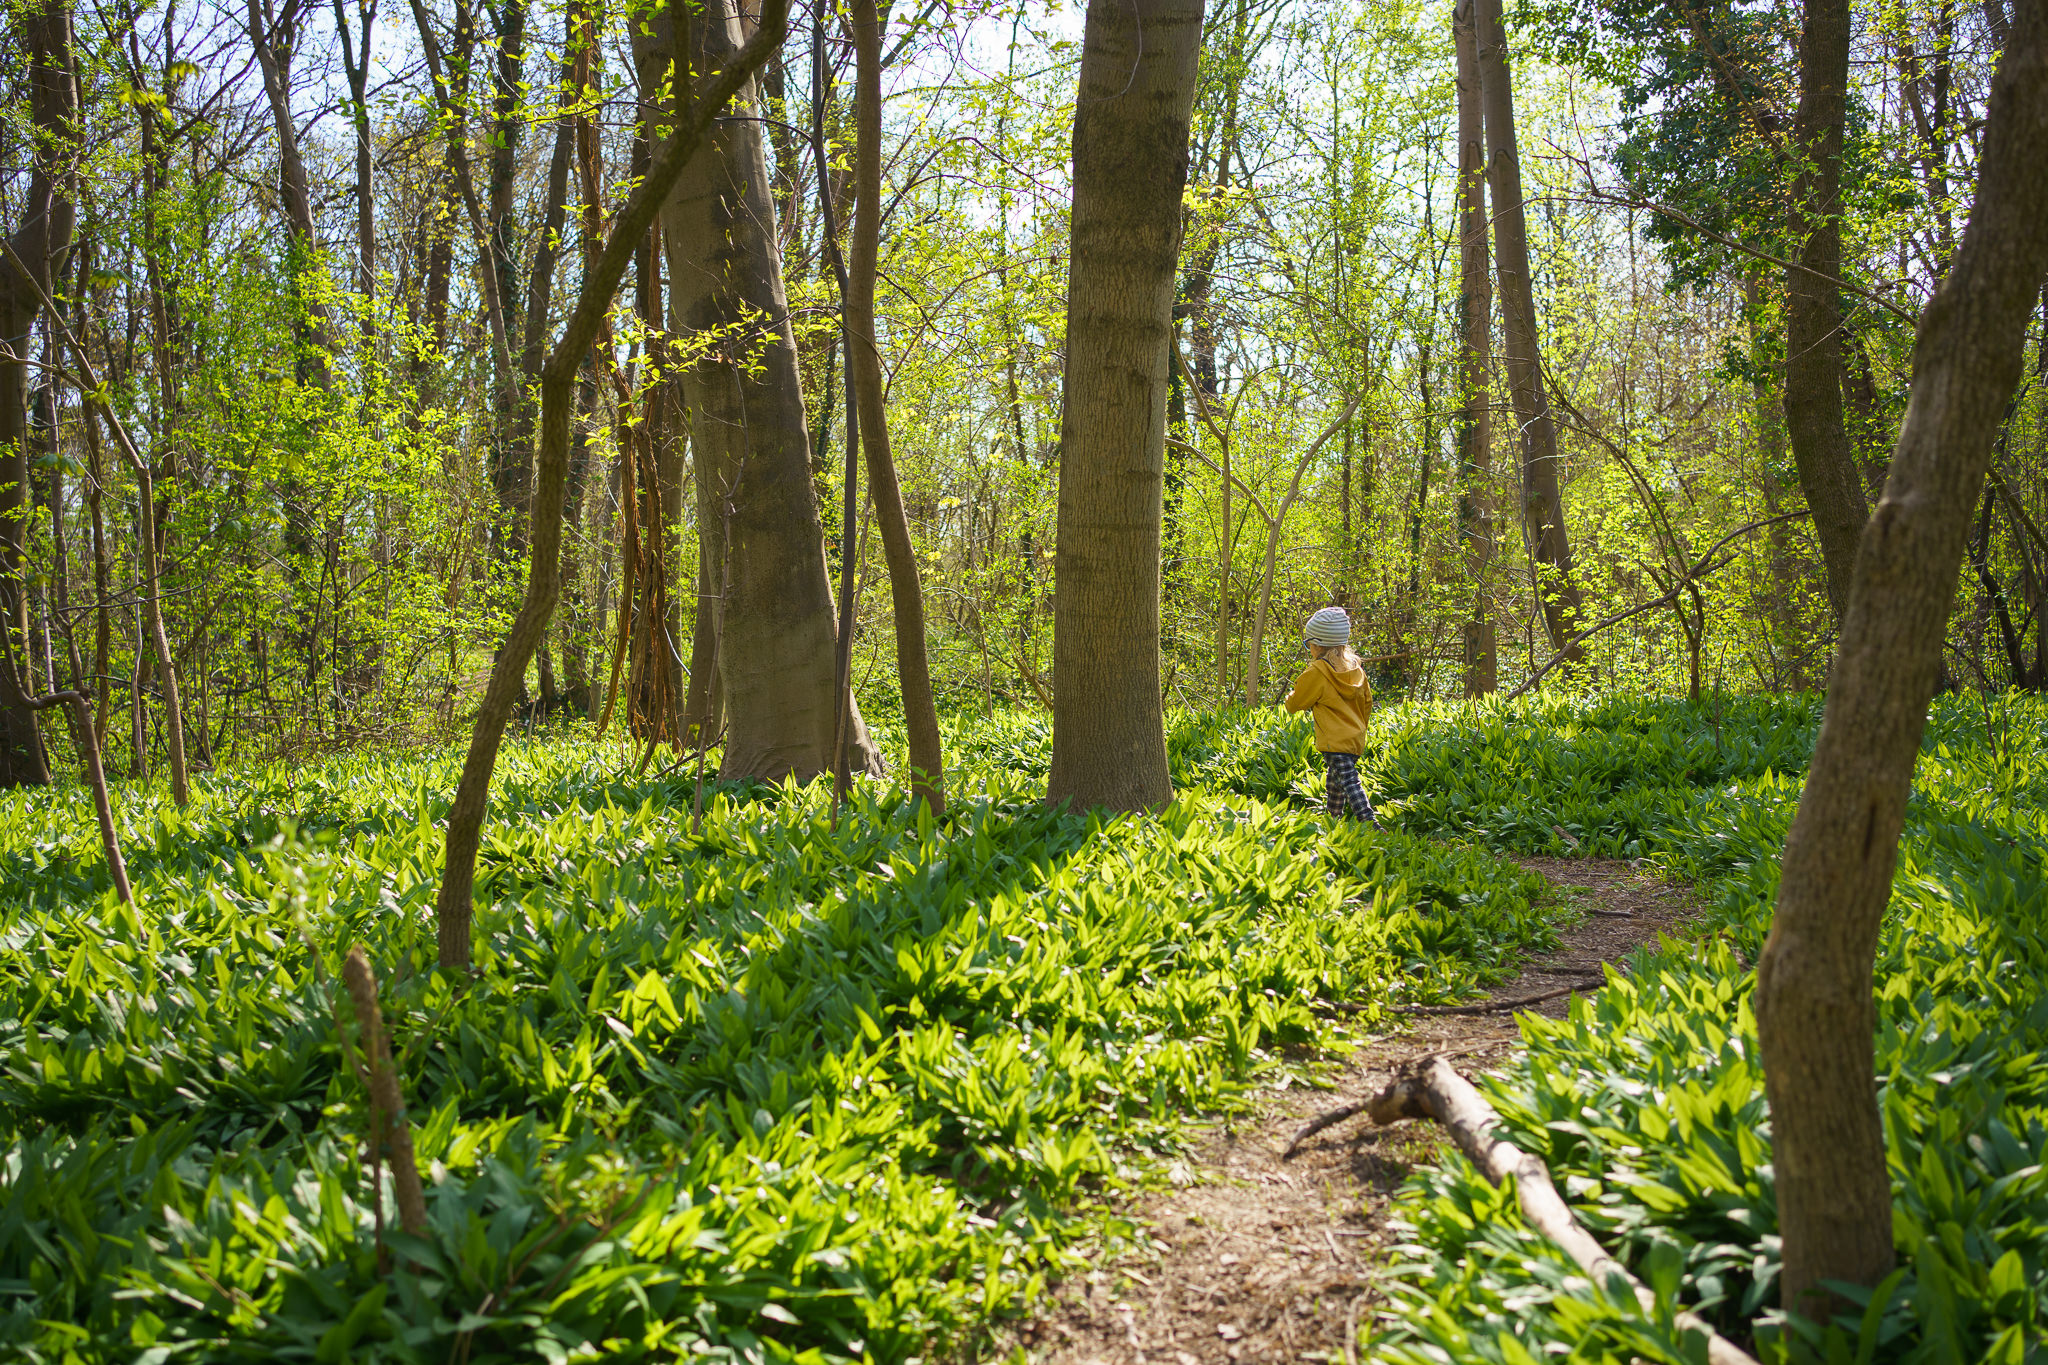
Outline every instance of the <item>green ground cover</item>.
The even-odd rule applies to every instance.
[[[109,895],[83,793],[9,793],[0,812],[0,1355],[33,1361],[722,1359],[905,1361],[972,1340],[981,1324],[1018,1306],[1082,1239],[1115,1235],[1105,1195],[1155,1169],[1193,1115],[1230,1105],[1248,1078],[1343,1036],[1317,1001],[1443,998],[1468,990],[1555,934],[1538,882],[1479,849],[1349,827],[1332,834],[1294,795],[1313,761],[1304,722],[1272,714],[1176,721],[1172,755],[1185,796],[1159,819],[1100,822],[1037,804],[1048,743],[1043,721],[1013,716],[955,726],[955,810],[936,822],[887,797],[865,799],[832,830],[821,791],[721,789],[692,835],[685,776],[637,778],[584,733],[515,746],[506,753],[479,873],[479,977],[459,995],[433,971],[430,913],[453,757],[364,758],[208,776],[183,814],[153,791],[117,792],[139,904],[132,912]],[[411,1273],[379,1270],[375,1208],[392,1204],[362,1176],[363,1096],[339,1059],[335,1005],[338,957],[359,941],[376,964],[428,1182],[429,1235],[384,1240]]]
[[[480,876],[480,978],[458,998],[427,969],[447,755],[213,775],[184,815],[149,791],[119,795],[141,905],[131,914],[108,896],[82,793],[10,794],[0,804],[0,1349],[29,1360],[556,1360],[605,1356],[908,1360],[970,1342],[1087,1240],[1117,1235],[1105,1195],[1155,1170],[1192,1115],[1230,1105],[1247,1079],[1344,1040],[1316,1001],[1442,998],[1474,987],[1553,934],[1534,882],[1490,855],[1512,851],[1652,858],[1708,893],[1703,942],[1652,950],[1564,1022],[1526,1021],[1527,1054],[1484,1083],[1518,1141],[1545,1157],[1582,1216],[1654,1286],[1769,1350],[1776,1257],[1765,1110],[1747,993],[1818,708],[1810,699],[1386,709],[1368,759],[1390,831],[1327,830],[1311,807],[1321,782],[1304,725],[1270,713],[1177,719],[1170,748],[1183,799],[1159,821],[1093,821],[1036,806],[1050,742],[1045,719],[1020,712],[951,726],[956,811],[935,823],[888,799],[864,801],[833,831],[819,792],[721,789],[692,836],[683,776],[640,778],[578,734],[509,751]],[[1880,962],[1879,1067],[1896,1184],[1901,1268],[1854,1330],[1804,1349],[1829,1361],[2027,1361],[2048,1321],[2048,760],[2042,702],[1969,698],[1936,704]],[[1458,1159],[1418,1174],[1402,1203],[1407,1239],[1374,1351],[1396,1361],[1687,1360],[1668,1324],[1592,1290]],[[429,1179],[429,1238],[386,1237],[417,1274],[379,1272],[360,1093],[339,1067],[331,978],[341,950],[361,940],[379,968]]]
[[[1525,852],[1566,853],[1565,831],[1589,854],[1653,858],[1709,895],[1704,941],[1647,951],[1564,1021],[1524,1019],[1527,1051],[1484,1086],[1519,1144],[1545,1158],[1581,1218],[1667,1299],[1694,1305],[1739,1340],[1758,1322],[1763,1349],[1830,1361],[2019,1362],[2041,1359],[2048,1318],[2048,1062],[2048,706],[2036,698],[1938,700],[1916,778],[1898,879],[1878,958],[1878,1071],[1893,1179],[1899,1267],[1854,1323],[1824,1339],[1785,1330],[1772,1318],[1777,1260],[1768,1122],[1749,999],[1755,959],[1768,927],[1780,853],[1819,716],[1816,701],[1747,700],[1707,709],[1659,700],[1482,711],[1403,709],[1378,732],[1376,763],[1390,816],[1408,831]],[[1377,1349],[1390,1361],[1686,1361],[1669,1325],[1596,1291],[1520,1220],[1512,1200],[1456,1159],[1417,1176],[1403,1206],[1409,1240]]]

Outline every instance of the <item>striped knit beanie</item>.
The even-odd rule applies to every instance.
[[[1351,634],[1351,622],[1349,616],[1342,608],[1333,606],[1318,610],[1309,617],[1304,629],[1306,643],[1327,647],[1339,647],[1347,645]]]

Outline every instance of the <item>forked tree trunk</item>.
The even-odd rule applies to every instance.
[[[1582,605],[1564,518],[1557,437],[1540,360],[1510,71],[1501,16],[1501,0],[1472,0],[1490,187],[1493,199],[1496,260],[1503,320],[1504,357],[1519,434],[1525,526],[1535,562],[1537,594],[1552,647],[1562,651],[1575,632]],[[1576,644],[1567,653],[1567,662],[1577,663],[1583,652]]]
[[[2048,144],[2048,17],[2042,0],[2019,0],[1989,99],[1974,209],[1951,269],[1923,315],[1916,339],[1911,394],[1883,497],[1862,534],[1815,754],[1786,846],[1773,926],[1759,962],[1755,1002],[1773,1124],[1773,1154],[1784,1256],[1781,1292],[1785,1307],[1815,1317],[1838,1305],[1822,1282],[1875,1285],[1893,1264],[1891,1194],[1874,1083],[1873,958],[1893,880],[1898,842],[1973,507],[1981,493],[1998,426],[2021,372],[2027,316],[2048,268],[2048,178],[2040,174],[2037,149]]]
[[[719,122],[680,177],[661,214],[668,259],[672,331],[712,345],[683,372],[698,479],[726,492],[728,540],[720,630],[719,668],[728,721],[721,776],[808,779],[831,769],[836,715],[834,665],[836,629],[818,505],[811,480],[810,443],[780,265],[757,96],[750,81],[736,99],[736,116]],[[676,58],[701,71],[725,62],[739,44],[739,22],[730,0],[720,0],[689,24],[690,52],[676,52],[678,34],[665,13],[634,39],[642,67]],[[880,772],[881,761],[855,709],[848,744],[854,771]]]
[[[1470,699],[1493,693],[1498,683],[1497,639],[1489,580],[1495,545],[1491,481],[1490,334],[1492,298],[1485,190],[1486,154],[1472,0],[1463,0],[1453,18],[1457,71],[1459,222],[1460,226],[1459,401],[1454,428],[1458,467],[1458,528],[1474,599],[1462,629],[1465,695]]]
[[[1797,258],[1786,274],[1784,403],[1790,444],[1821,547],[1830,606],[1838,623],[1844,616],[1859,540],[1868,512],[1844,421],[1840,332],[1842,325],[1837,278],[1841,271],[1840,187],[1851,26],[1848,0],[1805,0],[1800,46],[1800,93],[1791,142],[1801,157],[1790,202],[1789,229]]]
[[[443,877],[436,908],[439,966],[466,971],[472,959],[472,922],[475,861],[492,773],[507,721],[523,689],[525,670],[545,632],[559,591],[559,557],[569,444],[575,411],[577,376],[587,352],[595,342],[629,262],[689,160],[707,138],[720,112],[784,35],[789,0],[764,0],[760,31],[711,73],[689,82],[685,66],[675,76],[686,92],[684,110],[644,177],[622,207],[594,265],[586,271],[576,303],[542,371],[533,525],[528,578],[523,602],[495,658],[448,818]]]
[[[854,161],[855,205],[848,259],[849,291],[845,302],[850,365],[873,504],[891,584],[897,665],[906,726],[913,793],[937,814],[945,808],[943,756],[928,662],[923,599],[918,567],[890,445],[884,380],[877,346],[874,304],[881,215],[881,22],[875,0],[852,0],[849,17],[857,64],[855,105],[857,138]]]
[[[1155,807],[1171,799],[1160,680],[1160,556],[1166,405],[1172,337],[1172,309],[1203,14],[1202,0],[1089,0],[1073,138],[1073,201],[1057,524],[1054,665],[1054,740],[1047,800],[1122,810]]]

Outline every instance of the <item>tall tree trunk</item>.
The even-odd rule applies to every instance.
[[[808,779],[831,769],[836,712],[834,665],[836,630],[818,505],[811,480],[811,448],[780,265],[756,94],[750,81],[736,98],[736,117],[721,121],[687,167],[661,213],[668,262],[672,329],[682,336],[719,339],[683,372],[698,479],[726,501],[718,517],[728,530],[718,659],[728,723],[721,775]],[[727,60],[740,41],[730,0],[723,0],[689,26],[690,53],[675,51],[679,35],[665,18],[634,37],[640,63],[706,70]],[[850,745],[854,769],[879,773],[881,760],[855,710]]]
[[[726,562],[726,509],[732,490],[722,482],[723,475],[706,464],[701,452],[693,458],[693,484],[697,522],[698,560],[695,573],[696,593],[685,723],[685,741],[698,747],[707,744],[718,734],[724,722],[724,697],[719,675],[718,646],[723,617]]]
[[[513,236],[519,148],[527,124],[523,96],[528,6],[525,0],[504,0],[496,6],[485,4],[495,32],[495,62],[484,207],[488,253],[480,268],[489,271],[508,336],[517,337],[523,320],[511,313],[520,301],[518,258]],[[492,482],[500,505],[499,551],[506,564],[516,564],[526,551],[532,528],[533,447],[531,434],[534,415],[528,377],[522,369],[500,380],[497,429],[492,451]]]
[[[453,61],[444,58],[438,31],[422,0],[410,0],[438,110],[448,129],[446,151],[454,186],[480,248],[479,285],[491,339],[494,383],[492,398],[494,419],[490,471],[499,511],[490,529],[491,556],[504,559],[526,544],[528,472],[508,455],[509,424],[526,401],[519,384],[519,354],[512,331],[510,275],[497,258],[499,234],[487,202],[479,193],[468,150],[466,101],[470,49],[475,43],[473,19],[467,3],[458,3],[455,35],[458,51]],[[502,104],[508,98],[500,88],[501,119],[517,124],[516,106]],[[509,79],[501,68],[499,84],[516,79],[517,63]],[[509,183],[502,196],[509,208]],[[523,36],[523,15],[518,21]]]
[[[317,269],[318,240],[309,182],[290,102],[290,64],[306,17],[298,0],[287,0],[283,10],[275,9],[269,0],[247,0],[248,29],[278,141],[279,161],[278,187],[294,259],[291,263],[295,276]],[[324,303],[301,292],[300,304],[305,321],[300,341],[299,369],[302,380],[324,390],[332,385],[323,336],[329,314]]]
[[[1814,687],[1808,665],[1814,646],[1799,610],[1807,585],[1807,565],[1799,549],[1797,528],[1792,522],[1774,522],[1765,532],[1768,584],[1762,596],[1762,617],[1773,640],[1773,656],[1782,656],[1782,665],[1775,665],[1773,684],[1798,693]],[[1790,485],[1781,472],[1787,464],[1788,446],[1783,402],[1782,361],[1761,367],[1753,391],[1753,419],[1756,431],[1756,478],[1767,516],[1779,516]],[[1764,328],[1764,281],[1756,271],[1745,276],[1745,302],[1752,353],[1761,357]]]
[[[923,598],[918,567],[890,445],[882,369],[876,341],[875,294],[881,215],[881,21],[875,0],[852,0],[848,20],[856,54],[856,144],[854,162],[855,208],[849,247],[849,292],[845,302],[850,362],[872,499],[891,584],[897,662],[907,733],[913,792],[939,814],[945,807],[943,756],[928,662]]]
[[[91,530],[95,595],[93,675],[97,683],[94,699],[95,745],[104,754],[109,721],[111,693],[112,571],[104,521],[103,496],[104,466],[96,428],[86,423],[89,480],[86,491]]]
[[[269,0],[247,0],[247,27],[278,143],[278,189],[288,241],[287,264],[297,314],[295,372],[298,383],[327,392],[333,384],[327,348],[328,312],[319,290],[306,290],[301,281],[316,269],[319,247],[308,179],[290,101],[290,67],[306,16],[299,0],[286,0],[281,10]],[[277,481],[284,519],[282,562],[293,598],[294,636],[309,683],[319,667],[320,586],[306,583],[306,567],[319,553],[307,489],[294,473]],[[168,291],[158,290],[163,306],[168,306]]]
[[[1479,73],[1494,216],[1496,262],[1504,330],[1504,358],[1519,432],[1525,525],[1536,566],[1536,591],[1552,647],[1561,650],[1576,632],[1581,603],[1564,516],[1556,432],[1540,359],[1510,71],[1507,61],[1500,0],[1473,0],[1477,67]],[[1566,652],[1568,662],[1578,662],[1583,652],[1576,644]]]
[[[2007,403],[2021,374],[2027,315],[2048,268],[2048,178],[2039,174],[2038,149],[2048,142],[2048,9],[2041,0],[2016,0],[2010,34],[1989,98],[1974,208],[1949,274],[1922,316],[1916,340],[1911,394],[1883,498],[1863,530],[1814,758],[1786,846],[1773,926],[1759,963],[1755,1004],[1773,1124],[1773,1153],[1784,1254],[1781,1293],[1786,1308],[1820,1317],[1837,1304],[1824,1281],[1874,1286],[1893,1262],[1893,1213],[1874,1075],[1873,957],[1892,886],[1900,832],[1970,521]]]
[[[656,496],[649,505],[660,513],[653,527],[661,570],[661,599],[650,613],[649,628],[659,636],[659,655],[668,707],[661,730],[679,752],[686,744],[687,677],[682,660],[681,593],[677,590],[675,550],[684,526],[682,511],[685,488],[688,423],[681,381],[665,375],[645,400],[649,442],[653,456]],[[652,297],[655,309],[661,307],[658,292]]]
[[[1475,698],[1493,693],[1499,680],[1496,629],[1489,579],[1495,550],[1491,463],[1490,346],[1492,297],[1485,189],[1486,160],[1483,111],[1472,0],[1462,0],[1453,19],[1457,80],[1460,260],[1458,405],[1454,429],[1458,476],[1458,526],[1473,602],[1462,628],[1465,696]]]
[[[576,400],[576,382],[584,357],[597,338],[630,260],[687,164],[707,138],[720,113],[783,36],[787,18],[787,0],[764,0],[760,31],[716,70],[689,83],[686,67],[678,67],[682,112],[648,171],[620,211],[594,267],[585,274],[576,304],[542,371],[531,560],[524,600],[495,659],[448,816],[443,879],[436,906],[438,961],[443,969],[466,970],[472,961],[472,924],[475,862],[492,773],[507,722],[523,688],[524,672],[544,634],[558,594],[561,513]]]
[[[1806,0],[1800,44],[1800,89],[1791,142],[1800,160],[1790,202],[1789,226],[1794,261],[1786,271],[1786,351],[1784,397],[1788,438],[1820,543],[1830,604],[1838,623],[1844,615],[1860,537],[1868,512],[1844,418],[1840,333],[1842,321],[1837,280],[1841,270],[1840,187],[1851,26],[1849,0]]]
[[[357,0],[359,32],[352,35],[345,0],[332,0],[335,23],[341,41],[344,72],[349,88],[349,111],[354,137],[355,188],[357,207],[358,290],[366,301],[362,327],[366,341],[375,335],[375,317],[368,305],[376,296],[378,267],[375,224],[372,132],[367,106],[367,91],[377,0]]]
[[[694,570],[693,616],[687,683],[678,742],[697,747],[709,746],[724,726],[724,706],[719,674],[719,643],[726,575],[726,510],[733,490],[709,474],[701,459],[693,459],[691,480],[697,526],[697,563]],[[676,469],[672,506],[664,489],[664,508],[673,510],[668,523],[681,527],[682,463],[686,446],[687,402],[680,376],[665,378],[662,410],[675,424],[674,438],[668,442]],[[641,274],[642,294],[638,302],[643,321],[652,333],[663,333],[664,309],[658,268],[659,232],[650,233]],[[769,61],[769,86],[779,90],[786,84],[774,75],[781,69],[783,54],[779,48]],[[794,159],[793,133],[785,126],[776,144],[779,174],[785,146]],[[802,199],[790,189],[790,212],[800,214]],[[788,175],[793,186],[797,177],[793,166]],[[645,126],[638,147],[645,144]],[[651,107],[643,117],[652,119]]]
[[[182,809],[189,800],[189,783],[184,736],[184,719],[175,658],[171,649],[162,609],[164,596],[154,482],[149,462],[117,427],[117,434],[128,453],[131,470],[137,479],[139,510],[137,519],[140,586],[144,596],[144,616],[161,679],[166,740],[175,804]],[[81,369],[90,374],[81,355]]]
[[[30,638],[24,565],[29,527],[29,363],[32,333],[52,288],[53,263],[70,245],[75,217],[69,182],[80,97],[73,57],[70,10],[59,0],[33,1],[12,19],[19,45],[26,50],[33,153],[19,227],[9,237],[4,260],[0,260],[0,341],[7,343],[0,359],[0,788],[48,783],[47,761],[34,710],[28,707]]]
[[[1176,268],[1203,14],[1203,0],[1089,0],[1073,137],[1074,179],[1055,570],[1054,737],[1047,800],[1122,810],[1156,807],[1173,796],[1164,740],[1160,669],[1160,557],[1165,419]]]
[[[1227,704],[1231,689],[1229,637],[1231,580],[1234,563],[1233,494],[1234,488],[1231,471],[1231,448],[1226,433],[1219,433],[1220,501],[1220,525],[1218,541],[1218,593],[1214,652],[1218,706]]]

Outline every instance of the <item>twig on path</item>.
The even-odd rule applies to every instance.
[[[1634,912],[1624,911],[1614,911],[1595,909],[1589,909],[1585,912],[1590,916],[1597,917],[1623,919],[1633,919],[1637,917]]]
[[[1472,1085],[1438,1057],[1401,1071],[1381,1093],[1362,1107],[1380,1127],[1406,1118],[1435,1119],[1492,1185],[1499,1186],[1512,1176],[1521,1213],[1531,1226],[1559,1246],[1594,1280],[1610,1282],[1618,1278],[1634,1295],[1646,1314],[1658,1313],[1658,1297],[1599,1245],[1560,1196],[1543,1161],[1495,1135],[1500,1117]],[[1672,1319],[1678,1328],[1704,1337],[1708,1365],[1759,1365],[1755,1358],[1720,1335],[1697,1314],[1679,1310]]]
[[[1362,1101],[1342,1106],[1324,1113],[1311,1120],[1294,1135],[1283,1155],[1282,1160],[1291,1159],[1301,1144],[1311,1137],[1350,1118],[1366,1109],[1370,1101]]]
[[[1559,987],[1525,996],[1466,1005],[1415,1005],[1396,1007],[1394,1012],[1404,1014],[1441,1015],[1475,1015],[1509,1011],[1544,1002],[1579,991],[1604,985],[1604,979],[1584,978]]]

